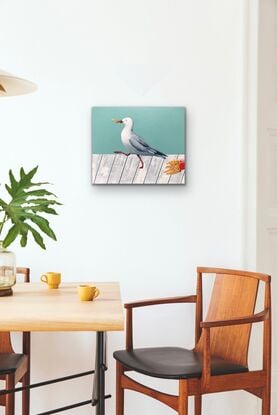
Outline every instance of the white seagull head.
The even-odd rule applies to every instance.
[[[126,117],[120,120],[114,119],[112,119],[113,122],[118,123],[124,124],[124,126],[129,127],[131,130],[133,127],[133,119],[130,117]]]

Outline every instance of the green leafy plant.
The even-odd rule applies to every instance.
[[[55,195],[41,186],[50,184],[46,182],[32,182],[33,178],[38,170],[38,166],[27,173],[21,167],[19,180],[16,180],[12,170],[9,171],[9,175],[10,183],[5,185],[7,191],[11,199],[8,204],[0,198],[0,213],[2,217],[0,221],[0,239],[3,240],[3,246],[7,247],[18,237],[20,237],[20,243],[22,247],[26,247],[29,233],[31,233],[35,241],[41,248],[46,249],[41,232],[45,234],[56,241],[56,235],[49,225],[49,221],[40,214],[47,214],[57,215],[54,205],[60,205]],[[11,226],[4,238],[2,236],[4,226],[7,222],[11,222]]]

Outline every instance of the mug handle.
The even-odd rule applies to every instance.
[[[45,283],[47,283],[47,277],[44,273],[40,278],[41,281]]]
[[[96,288],[95,291],[94,297],[92,298],[95,298],[99,296],[100,292],[98,288]]]

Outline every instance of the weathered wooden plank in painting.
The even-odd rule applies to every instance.
[[[164,173],[167,162],[174,159],[184,159],[184,154],[174,155],[169,155],[165,160],[158,157],[152,157],[146,156],[142,157],[145,166],[140,170],[140,162],[137,156],[135,155],[126,156],[122,154],[96,154],[92,156],[92,183],[97,184],[185,184],[185,174],[183,171],[174,175],[168,175]]]
[[[110,173],[114,160],[115,155],[103,155],[101,159],[101,160],[94,183],[99,184],[106,184],[108,181]]]
[[[163,162],[163,159],[161,158],[156,157],[152,157],[151,163],[148,170],[147,174],[144,181],[145,184],[156,184],[158,178],[160,173]]]
[[[92,183],[94,183],[98,170],[102,157],[102,154],[96,154],[92,156]]]
[[[142,161],[143,159],[144,166],[142,169],[138,168],[135,176],[133,182],[133,184],[143,184],[148,171],[149,167],[151,163],[152,158],[147,156],[142,156]]]
[[[139,164],[139,160],[137,156],[133,155],[129,155],[131,156],[128,156],[127,161],[125,165],[124,170],[121,177],[120,182],[120,184],[132,184],[133,180],[137,170]]]
[[[116,154],[118,155],[115,155],[114,161],[110,174],[108,181],[109,184],[118,184],[120,181],[125,165],[127,161],[127,157],[125,155],[121,154]]]

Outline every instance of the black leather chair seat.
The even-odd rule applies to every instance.
[[[11,353],[0,353],[0,375],[3,375],[15,372],[18,367],[22,364],[24,360],[27,360],[27,356],[23,354]]]
[[[160,347],[158,348],[149,348],[135,349],[131,351],[122,350],[114,352],[115,359],[121,362],[126,368],[154,377],[170,379],[177,379],[200,378],[202,373],[202,354],[186,349],[175,347]],[[219,375],[236,373],[247,372],[249,368],[226,361],[220,358],[212,357],[211,362],[211,369],[212,375]]]

